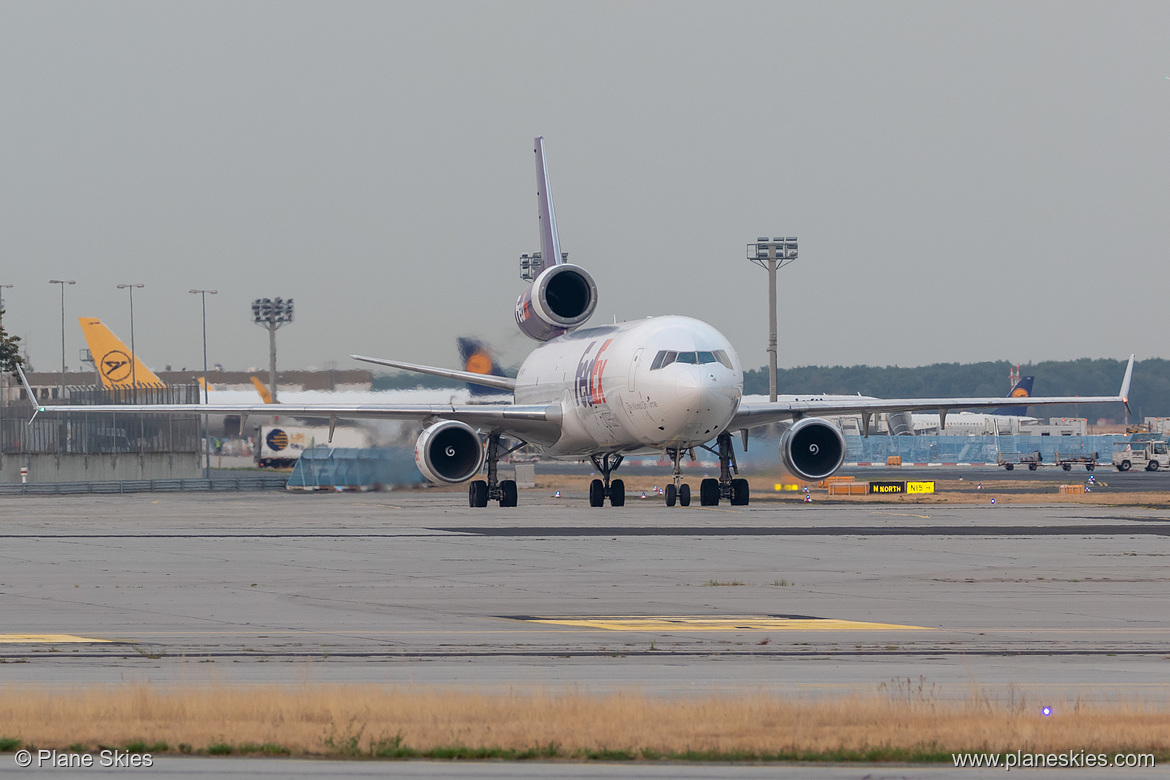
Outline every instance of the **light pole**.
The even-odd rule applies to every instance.
[[[283,325],[293,321],[293,298],[283,299],[279,298],[271,298],[255,299],[251,304],[254,323],[265,326],[269,332],[270,360],[270,369],[269,390],[271,397],[271,403],[277,403],[276,368],[276,330]]]
[[[64,285],[75,285],[75,280],[55,280],[49,280],[49,284],[55,284],[60,285],[61,313],[61,356],[62,358],[60,398],[62,403],[64,403],[65,389],[65,375],[66,371],[65,356],[65,325],[64,302]]]
[[[747,243],[747,258],[766,269],[769,274],[769,340],[768,344],[769,362],[769,397],[771,402],[777,401],[777,314],[776,271],[797,259],[798,247],[797,237],[776,237],[769,240],[767,237],[758,237],[756,243]]]
[[[133,289],[145,287],[143,283],[116,284],[117,289],[127,289],[129,292],[130,314],[131,352],[131,370],[133,402],[137,404],[136,360],[134,334],[133,293]]]
[[[7,383],[6,379],[7,375],[7,371],[0,371],[0,406],[7,406]],[[4,309],[3,302],[3,290],[13,288],[14,284],[0,284],[0,331],[2,331],[2,317]]]
[[[206,326],[206,294],[217,295],[217,290],[195,289],[190,289],[189,294],[197,294],[201,296],[202,302],[203,348],[203,392],[205,405],[209,403],[207,384],[207,349]],[[206,458],[205,463],[204,478],[209,480],[210,461],[209,420],[208,415],[204,414],[204,433]]]

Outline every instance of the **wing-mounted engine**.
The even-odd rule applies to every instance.
[[[560,263],[546,268],[538,273],[517,301],[515,312],[516,323],[524,334],[538,341],[547,341],[581,326],[590,318],[597,305],[597,288],[591,276],[581,267],[566,263]]]
[[[436,423],[423,430],[416,443],[415,453],[416,463],[420,471],[428,480],[438,483],[457,483],[466,481],[476,476],[483,466],[485,455],[483,443],[474,429],[462,422],[448,420]]]
[[[838,428],[827,421],[819,418],[803,418],[790,426],[783,434],[780,441],[780,455],[783,463],[790,472],[801,479],[812,481],[824,479],[838,470],[844,461],[846,445],[843,435]]]

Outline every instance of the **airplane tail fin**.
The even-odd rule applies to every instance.
[[[465,371],[477,374],[504,377],[504,372],[495,360],[489,349],[484,343],[473,337],[458,337],[457,344],[461,360]],[[504,395],[508,394],[507,390],[472,383],[468,383],[471,396],[481,396]]]
[[[266,404],[272,404],[273,402],[271,392],[257,377],[253,376],[250,378],[253,385],[262,400]]]
[[[544,154],[543,137],[537,137],[535,141],[536,167],[538,183],[538,211],[541,251],[545,268],[564,263],[560,247],[548,169]]]
[[[1009,393],[1007,397],[1014,398],[1026,398],[1031,396],[1034,379],[1034,376],[1022,376]],[[990,414],[1009,416],[1027,416],[1027,405],[1019,405],[1017,406],[1008,406],[998,407],[992,410]]]
[[[103,386],[107,388],[130,387],[136,382],[140,387],[164,387],[164,383],[132,353],[130,348],[114,335],[97,317],[79,317],[79,322],[84,336],[102,380]]]

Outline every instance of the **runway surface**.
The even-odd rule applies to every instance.
[[[610,690],[627,686],[662,695],[763,691],[817,695],[854,693],[965,698],[977,689],[988,695],[1164,697],[1168,690],[1170,510],[1077,506],[754,505],[746,508],[665,508],[656,501],[633,501],[625,509],[589,509],[583,496],[526,492],[518,509],[469,510],[460,494],[408,491],[376,494],[191,494],[11,498],[0,503],[1,684],[67,686],[139,681],[236,685],[347,682],[512,689]]]

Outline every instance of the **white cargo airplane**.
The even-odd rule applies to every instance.
[[[938,410],[944,419],[948,409],[1003,406],[1004,398],[878,399],[851,397],[763,402],[744,402],[742,364],[730,342],[709,324],[685,316],[665,316],[582,329],[597,305],[597,286],[584,268],[566,262],[561,252],[542,138],[535,139],[540,244],[545,266],[521,295],[514,310],[518,327],[539,344],[522,364],[515,379],[358,356],[356,360],[466,381],[513,392],[513,403],[498,405],[454,404],[281,404],[278,408],[257,404],[70,406],[39,407],[38,413],[112,412],[312,415],[332,418],[379,418],[417,420],[427,426],[416,440],[416,462],[423,475],[437,483],[469,482],[469,504],[476,508],[498,500],[500,507],[517,505],[516,482],[497,478],[498,459],[527,443],[553,458],[590,459],[601,476],[589,485],[590,506],[624,505],[624,481],[610,477],[627,455],[665,451],[674,463],[673,480],[664,490],[666,505],[689,505],[692,491],[682,479],[680,460],[685,452],[702,447],[720,458],[720,478],[703,479],[698,490],[701,506],[715,506],[724,498],[734,505],[748,504],[748,482],[737,475],[731,434],[741,432],[746,447],[748,429],[774,422],[791,421],[780,442],[781,457],[791,473],[808,480],[824,479],[842,466],[846,445],[840,429],[816,415],[860,414],[865,433],[875,412]],[[1125,402],[1134,361],[1131,355],[1118,396],[1030,398],[1029,405]],[[486,479],[476,479],[487,462]]]

